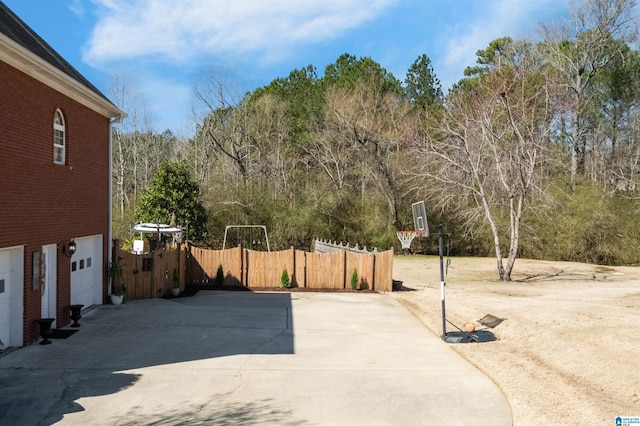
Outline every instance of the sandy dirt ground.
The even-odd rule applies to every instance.
[[[640,267],[607,267],[577,263],[517,260],[511,282],[500,282],[497,278],[496,260],[489,258],[452,258],[446,278],[446,318],[460,328],[471,321],[479,329],[488,329],[477,321],[488,314],[504,320],[490,330],[496,335],[496,341],[487,343],[450,344],[452,348],[492,379],[502,390],[511,405],[514,425],[615,425],[615,416],[640,416]],[[403,290],[390,293],[394,297],[436,334],[442,336],[442,320],[439,257],[397,256],[394,262],[393,278],[402,282]],[[454,326],[448,325],[447,331],[457,331]]]

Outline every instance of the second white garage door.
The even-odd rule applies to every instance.
[[[85,308],[92,305],[102,303],[102,245],[103,239],[102,235],[88,237],[76,238],[77,249],[71,260],[71,304],[82,304]]]

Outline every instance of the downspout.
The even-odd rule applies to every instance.
[[[109,190],[108,213],[108,220],[109,224],[108,231],[108,264],[111,264],[112,260],[112,221],[113,217],[112,212],[113,197],[112,190],[113,150],[112,138],[113,132],[113,124],[120,123],[123,117],[120,113],[111,117],[109,121],[109,181],[108,186]],[[111,294],[110,282],[108,282],[107,297]]]

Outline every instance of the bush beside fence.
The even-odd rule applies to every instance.
[[[214,286],[218,268],[222,266],[224,277],[223,286],[241,286],[254,289],[279,287],[282,272],[286,268],[292,287],[315,289],[350,289],[351,278],[354,268],[358,275],[358,289],[366,289],[381,292],[392,291],[393,249],[384,252],[364,253],[347,252],[343,250],[331,253],[311,253],[293,249],[268,252],[256,251],[238,247],[222,250],[211,250],[183,245],[177,249],[158,249],[150,253],[139,255],[123,251],[114,247],[114,255],[121,258],[123,269],[123,280],[127,289],[126,298],[130,300],[160,297],[170,294],[173,283],[173,270],[177,270],[181,291],[189,284]]]
[[[350,280],[354,269],[358,270],[358,288],[383,292],[392,290],[393,250],[377,253],[355,253],[344,251],[329,253],[310,253],[293,249],[271,252],[255,251],[239,247],[224,250],[211,250],[194,247],[190,247],[187,257],[187,282],[196,284],[213,285],[218,268],[222,264],[225,278],[224,285],[229,286],[238,285],[251,288],[278,288],[282,271],[286,268],[293,287],[315,289],[350,289]]]

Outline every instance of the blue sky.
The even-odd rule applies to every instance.
[[[475,51],[486,48],[491,40],[505,36],[517,39],[536,38],[538,22],[558,23],[567,18],[567,3],[555,0],[212,0],[3,0],[5,4],[105,94],[110,95],[114,76],[129,81],[127,85],[136,101],[126,105],[111,97],[127,113],[145,111],[150,128],[158,132],[169,129],[179,136],[190,137],[195,126],[192,111],[196,105],[192,87],[206,75],[216,75],[232,90],[242,93],[266,85],[278,77],[287,77],[290,71],[313,64],[320,74],[344,52],[360,57],[370,57],[403,81],[408,68],[421,54],[427,54],[445,90],[462,77],[464,68],[475,63]]]

